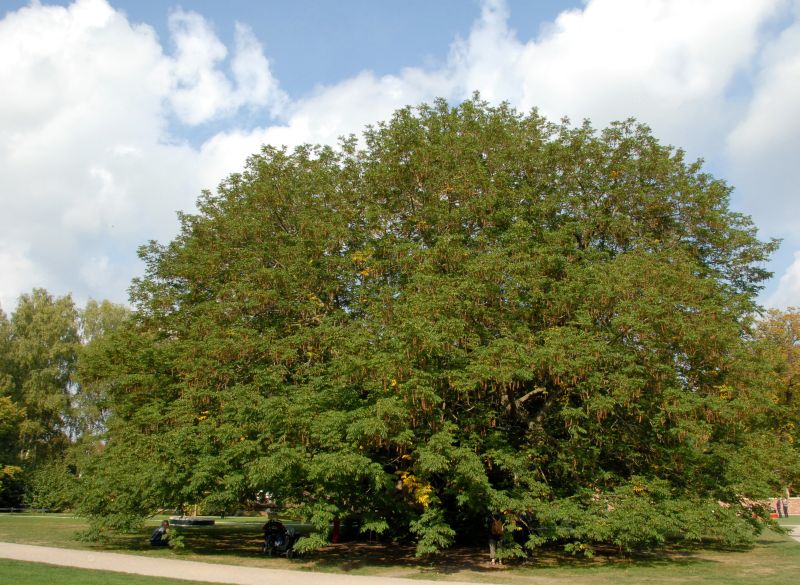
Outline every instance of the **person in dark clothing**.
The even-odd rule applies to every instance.
[[[164,520],[159,527],[156,528],[151,535],[150,540],[150,546],[167,546],[168,544],[169,538],[168,534],[169,524],[168,520]]]
[[[264,538],[265,546],[269,548],[276,547],[281,547],[285,545],[286,534],[286,530],[284,526],[281,522],[274,520],[270,520],[262,526],[262,530],[264,533]]]

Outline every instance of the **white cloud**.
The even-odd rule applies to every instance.
[[[262,142],[294,145],[303,142],[333,143],[341,135],[359,131],[366,124],[387,118],[396,108],[441,96],[456,100],[467,98],[477,89],[491,102],[506,100],[523,109],[536,106],[551,117],[591,118],[599,125],[634,115],[653,125],[660,136],[703,152],[702,146],[710,140],[720,142],[733,112],[725,104],[725,93],[735,76],[750,63],[758,48],[758,33],[764,22],[774,15],[782,0],[730,3],[725,0],[708,2],[649,0],[594,0],[581,10],[565,12],[537,39],[522,42],[508,24],[508,12],[503,1],[487,1],[467,38],[454,40],[447,63],[438,70],[407,68],[394,75],[377,77],[368,71],[324,88],[285,107],[283,124],[246,131],[235,129],[214,137],[206,147],[216,151],[250,152]]]
[[[102,255],[88,258],[80,268],[80,273],[83,279],[91,286],[96,289],[108,288],[112,280],[112,273],[108,256]]]
[[[60,294],[84,289],[77,266],[84,251],[82,242],[102,232],[102,217],[114,218],[140,202],[125,200],[124,178],[115,176],[113,148],[120,144],[149,151],[161,134],[162,95],[168,88],[161,49],[151,28],[133,26],[101,0],[85,0],[66,8],[34,5],[6,16],[0,23],[0,113],[0,196],[4,212],[0,216],[0,230],[6,240],[15,243],[20,262],[5,263],[1,279],[6,287],[15,282],[17,289],[4,294],[3,305],[33,285],[45,286]],[[129,212],[118,221],[130,225],[136,219]],[[154,208],[145,205],[140,212],[145,218]],[[156,221],[141,223],[152,231]],[[135,247],[135,239],[129,238],[124,242]],[[111,184],[117,188],[116,194],[109,191]]]
[[[173,107],[181,120],[190,124],[199,124],[223,115],[232,113],[244,106],[270,107],[275,115],[287,99],[270,73],[269,63],[264,55],[261,46],[247,25],[236,24],[235,39],[236,50],[230,66],[234,75],[233,83],[219,67],[228,55],[227,49],[218,38],[207,21],[199,14],[178,10],[170,15],[169,26],[176,49],[175,57],[171,60],[173,87],[169,95]]]
[[[769,226],[773,234],[785,237],[795,246],[800,246],[800,197],[798,193],[800,178],[800,118],[797,114],[800,109],[800,8],[800,2],[795,2],[793,16],[795,21],[776,38],[766,44],[760,60],[753,96],[745,115],[730,133],[727,146],[731,164],[732,177],[743,193],[742,201],[748,213],[754,215],[760,225]]]
[[[29,291],[35,287],[40,286],[45,277],[39,270],[35,263],[29,258],[29,250],[25,244],[17,241],[0,240],[0,291],[0,310],[9,313],[16,304],[18,297],[24,292]]]
[[[278,81],[272,76],[268,59],[264,55],[262,46],[249,26],[237,22],[235,32],[235,53],[231,66],[237,86],[233,96],[234,107],[251,106],[268,106],[273,116],[278,116],[289,99],[279,88]]]
[[[766,304],[771,307],[784,309],[791,306],[795,307],[800,306],[800,251],[794,253],[794,261],[780,278],[777,289],[767,300]]]
[[[378,77],[367,71],[333,86],[319,87],[313,94],[286,107],[286,121],[282,124],[248,130],[235,129],[219,133],[207,141],[201,148],[202,172],[205,185],[213,185],[227,173],[240,170],[248,156],[257,152],[263,144],[284,145],[291,148],[305,143],[320,144],[336,144],[339,138],[351,134],[359,135],[366,125],[386,119],[398,108],[431,100],[438,96],[451,96],[454,91],[453,81],[443,72],[428,72],[415,68],[408,68],[397,76],[390,75]]]
[[[152,238],[167,239],[176,231],[175,210],[191,210],[203,186],[200,153],[165,133],[174,105],[192,122],[199,122],[246,107],[278,107],[283,95],[270,75],[267,62],[248,28],[237,27],[230,81],[214,59],[227,53],[200,16],[182,13],[174,57],[165,54],[151,27],[132,24],[103,0],[79,0],[66,8],[34,4],[0,19],[0,164],[2,213],[0,217],[0,233],[6,243],[0,274],[3,307],[32,286],[45,286],[60,295],[73,290],[78,298],[109,296],[123,302],[128,281],[140,269],[134,253],[138,245]],[[107,256],[100,280],[96,259]],[[113,283],[113,289],[102,289],[101,282]],[[213,93],[217,82],[223,91]],[[201,47],[208,53],[196,56]]]
[[[750,2],[675,0],[592,0],[583,8],[563,12],[537,39],[522,42],[508,26],[504,6],[499,2],[487,3],[468,40],[456,46],[456,60],[465,93],[477,89],[493,100],[506,99],[524,110],[535,107],[554,120],[566,115],[577,121],[589,117],[598,126],[633,115],[647,123],[666,141],[689,145],[702,152],[716,145],[715,133],[724,132],[734,112],[726,100],[726,89],[758,51],[759,30],[781,5],[782,0],[762,0]]]
[[[202,15],[179,10],[170,15],[171,44],[165,50],[150,27],[132,24],[103,0],[78,0],[67,8],[33,5],[0,19],[0,196],[2,200],[0,266],[2,303],[37,284],[55,292],[123,300],[125,284],[140,268],[133,258],[136,246],[150,238],[167,239],[176,231],[175,209],[190,210],[201,188],[212,188],[229,172],[240,170],[246,158],[264,143],[295,145],[305,142],[334,143],[339,136],[361,132],[364,126],[386,118],[397,108],[442,96],[457,102],[478,89],[490,101],[507,100],[523,110],[535,106],[550,117],[590,118],[598,125],[633,115],[650,124],[663,140],[687,147],[691,155],[710,155],[719,166],[731,166],[734,184],[758,197],[760,212],[776,200],[778,212],[756,214],[769,230],[797,231],[800,206],[794,198],[800,152],[800,126],[794,110],[800,101],[800,21],[785,0],[730,1],[726,0],[589,0],[583,8],[564,12],[535,39],[519,39],[509,25],[507,9],[500,0],[487,1],[466,39],[455,39],[445,64],[437,69],[407,68],[383,77],[366,71],[291,102],[281,90],[259,41],[246,25],[237,24],[233,49],[226,47]],[[196,149],[167,133],[172,116],[190,126],[228,119],[230,126]],[[270,115],[278,122],[255,128],[237,128],[234,116],[243,109]],[[763,36],[777,17],[793,23],[779,35]],[[731,95],[733,85],[754,82],[752,98]]]
[[[217,38],[206,22],[199,14],[177,11],[170,16],[169,23],[170,30],[176,49],[172,70],[175,86],[170,95],[173,107],[181,120],[191,124],[197,124],[212,118],[223,108],[227,106],[227,99],[232,92],[227,77],[216,68],[227,56],[227,49]]]

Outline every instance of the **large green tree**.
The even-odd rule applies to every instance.
[[[457,536],[480,533],[489,514],[499,514],[526,533],[528,547],[559,540],[578,552],[603,542],[629,548],[716,536],[742,542],[753,532],[740,500],[766,489],[772,469],[747,461],[772,423],[771,378],[748,344],[755,294],[768,274],[760,267],[776,244],[760,242],[750,219],[729,210],[730,188],[631,120],[598,131],[518,113],[508,106],[491,107],[476,98],[451,109],[445,102],[400,110],[389,120],[334,148],[305,146],[291,151],[266,147],[213,193],[203,193],[195,215],[181,215],[181,234],[166,246],[154,242],[140,250],[148,272],[133,284],[134,319],[106,339],[85,379],[107,384],[111,405],[106,448],[87,478],[83,511],[102,525],[121,526],[160,507],[199,503],[209,510],[233,509],[261,488],[297,508],[320,528],[306,544],[320,543],[330,520],[356,513],[368,529],[412,535],[422,555],[450,545]]]

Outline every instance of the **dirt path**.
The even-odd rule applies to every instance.
[[[240,585],[442,585],[442,581],[325,573],[258,568],[207,563],[104,552],[85,551],[0,542],[0,558],[37,562],[88,569],[103,570],[151,576]],[[448,582],[448,585],[476,585],[467,583]]]

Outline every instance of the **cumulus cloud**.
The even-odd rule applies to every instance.
[[[794,109],[800,101],[800,41],[799,0],[755,0],[748,2],[673,0],[589,0],[582,8],[563,12],[534,39],[520,39],[510,25],[507,6],[499,0],[484,1],[479,17],[465,38],[454,39],[447,59],[437,68],[411,67],[381,77],[366,71],[290,101],[273,75],[262,45],[246,25],[237,24],[232,48],[220,41],[210,22],[198,14],[178,9],[169,16],[170,39],[163,46],[150,26],[133,24],[104,0],[77,0],[67,8],[31,5],[0,20],[0,167],[2,202],[0,256],[1,303],[9,310],[9,299],[37,284],[53,291],[123,301],[127,281],[141,269],[134,257],[137,245],[151,238],[168,239],[177,227],[174,210],[191,210],[201,188],[213,188],[227,173],[240,170],[246,157],[264,144],[334,143],[339,136],[360,132],[365,125],[387,118],[396,108],[441,96],[457,102],[478,90],[490,101],[506,100],[523,110],[535,106],[550,117],[590,118],[598,125],[633,115],[650,124],[663,140],[687,147],[691,155],[717,153],[716,164],[737,170],[732,179],[746,193],[765,193],[792,208],[800,141]],[[196,148],[181,140],[174,121],[190,126],[229,121],[229,127]],[[757,215],[771,230],[782,221],[786,231],[796,225],[790,213]],[[244,110],[257,112],[264,121],[259,127],[238,127],[235,115]],[[753,93],[733,96],[732,88],[743,80]],[[777,34],[764,32],[777,21],[789,23]],[[795,290],[781,281],[780,290]]]
[[[67,7],[33,5],[7,15],[0,22],[0,163],[2,211],[0,225],[5,243],[2,252],[2,305],[9,310],[18,294],[37,284],[62,294],[73,290],[79,298],[108,296],[123,302],[128,281],[137,272],[136,247],[151,238],[168,239],[176,230],[175,210],[190,210],[206,179],[199,170],[201,154],[166,131],[172,114],[193,125],[248,107],[277,111],[285,98],[269,72],[269,63],[249,28],[238,25],[228,74],[221,68],[228,53],[201,16],[181,11],[172,15],[175,54],[166,54],[151,26],[133,24],[102,0],[79,0]]]
[[[235,52],[231,65],[233,80],[219,67],[228,55],[228,50],[218,38],[207,21],[200,14],[179,10],[172,13],[169,19],[169,28],[176,47],[175,56],[170,60],[172,85],[169,98],[176,113],[183,122],[190,124],[201,124],[222,115],[234,113],[242,106],[269,107],[274,115],[278,113],[286,100],[285,94],[279,89],[277,81],[271,75],[269,63],[251,29],[243,24],[237,23],[235,33]]]
[[[772,40],[766,43],[760,59],[753,96],[745,115],[739,120],[728,137],[728,154],[730,158],[732,178],[743,192],[742,203],[761,225],[769,226],[774,234],[787,238],[789,245],[800,246],[800,232],[798,224],[800,216],[800,198],[797,193],[800,182],[800,167],[797,163],[800,153],[800,119],[797,115],[800,100],[800,2],[795,2],[792,12],[793,23]]]
[[[500,0],[487,0],[466,39],[455,39],[445,65],[435,70],[409,67],[393,75],[378,77],[368,71],[317,91],[290,104],[284,110],[285,123],[247,130],[235,129],[216,135],[203,149],[211,160],[218,156],[242,159],[241,154],[254,152],[261,143],[296,145],[305,142],[334,143],[339,136],[358,131],[367,124],[386,118],[397,108],[442,96],[455,101],[467,98],[477,89],[487,101],[507,101],[524,110],[536,107],[554,120],[566,115],[578,120],[588,116],[599,125],[634,115],[653,126],[665,139],[703,153],[710,142],[720,143],[733,113],[725,106],[727,88],[757,52],[759,27],[777,12],[782,0],[734,3],[721,0],[706,2],[651,0],[593,0],[584,8],[564,12],[535,39],[522,41],[510,27],[507,6]]]
[[[397,75],[377,76],[370,72],[364,72],[334,85],[317,87],[310,95],[284,105],[282,121],[273,125],[248,129],[235,128],[218,133],[203,144],[200,151],[202,177],[207,185],[212,185],[226,174],[240,170],[248,156],[258,151],[263,144],[292,147],[304,144],[336,144],[340,137],[361,133],[366,126],[388,118],[396,109],[440,97],[464,97],[459,92],[450,69],[429,71],[419,68],[406,68]]]
[[[504,3],[494,0],[484,4],[482,18],[476,23],[469,38],[455,46],[455,60],[465,92],[477,89],[492,100],[506,99],[523,109],[535,107],[550,118],[568,116],[575,120],[590,118],[598,125],[633,116],[653,126],[666,141],[689,145],[700,152],[717,147],[734,112],[726,97],[727,88],[758,51],[759,32],[765,21],[777,12],[783,0],[747,2],[672,0],[592,0],[583,8],[564,11],[535,39],[521,41],[509,27]]]
[[[29,249],[24,243],[17,241],[0,240],[0,285],[0,310],[9,311],[14,307],[20,294],[35,287],[40,286],[45,277],[31,259],[29,255]]]
[[[766,304],[771,307],[782,308],[786,308],[790,306],[797,306],[800,301],[800,251],[794,253],[794,261],[780,278],[777,288],[773,294],[769,297]]]
[[[83,288],[78,272],[84,241],[101,236],[111,221],[120,226],[130,224],[130,208],[140,205],[138,200],[126,201],[126,178],[116,175],[115,161],[126,148],[149,150],[162,133],[161,100],[169,85],[160,47],[151,28],[131,25],[103,1],[85,0],[67,8],[34,5],[8,15],[0,23],[0,112],[0,192],[4,213],[0,215],[0,228],[6,240],[15,243],[18,262],[2,267],[3,305],[8,310],[10,300],[33,285],[55,288],[60,294]],[[145,197],[143,216],[149,215]],[[6,283],[18,283],[14,289]]]

